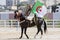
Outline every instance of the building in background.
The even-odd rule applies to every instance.
[[[6,0],[0,0],[0,5],[6,5]]]
[[[8,12],[0,12],[0,20],[5,20],[14,19],[14,12],[12,11]]]
[[[18,4],[20,0],[6,0],[6,6],[16,6]]]
[[[12,6],[13,4],[13,0],[6,0],[6,6]]]
[[[34,4],[35,0],[29,0],[30,5],[31,4]]]
[[[18,0],[6,0],[6,5],[7,9],[12,10],[17,10],[17,6]]]
[[[20,3],[20,0],[13,0],[13,5],[15,6]]]
[[[30,4],[34,4],[34,2],[38,1],[36,0],[0,0],[0,5],[5,5],[10,11],[10,9],[15,10],[17,10],[17,5],[21,3],[25,3],[23,2]],[[46,5],[47,7],[55,4],[56,2],[56,4],[60,3],[60,0],[49,0],[43,1],[45,0],[39,0],[44,3],[45,1],[46,3]],[[60,19],[60,14],[59,13],[55,13],[55,14],[50,13],[46,15],[49,19]],[[11,13],[7,14],[0,14],[0,19],[4,19],[5,15],[6,17],[6,19],[13,19],[14,15],[13,17],[14,14],[9,14]],[[23,7],[23,9],[24,9],[24,8]],[[59,8],[59,10],[60,10],[60,9]],[[57,15],[58,15],[58,16],[57,17]],[[3,16],[4,16],[4,17],[3,18]]]

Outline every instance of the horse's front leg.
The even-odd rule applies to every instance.
[[[23,35],[23,28],[21,28],[21,35],[19,39],[21,39]]]
[[[28,35],[26,34],[27,28],[25,28],[24,34],[26,35],[27,39],[29,39]]]

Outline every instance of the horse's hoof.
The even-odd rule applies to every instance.
[[[21,39],[23,37],[18,38]]]
[[[34,38],[36,38],[35,36]]]
[[[36,35],[33,37],[36,38]]]
[[[41,36],[40,38],[42,38]]]
[[[29,38],[30,37],[26,38],[29,39]]]
[[[39,37],[42,38],[42,37],[43,36]]]

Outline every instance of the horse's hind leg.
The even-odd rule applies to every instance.
[[[40,29],[41,33],[41,37],[39,38],[42,38],[43,32],[41,28]]]
[[[38,34],[40,30],[38,28],[38,30],[35,36],[34,37],[35,39]]]
[[[23,28],[21,28],[21,37],[18,39],[21,39],[23,35]]]
[[[24,34],[26,35],[27,39],[29,39],[28,35],[26,34],[27,28],[25,28]]]

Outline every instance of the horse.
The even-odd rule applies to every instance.
[[[31,20],[26,19],[22,14],[22,13],[17,15],[16,12],[17,12],[19,11],[15,11],[15,14],[14,18],[18,18],[20,22],[21,30],[21,36],[18,38],[21,39],[23,35],[23,31],[26,36],[28,40],[29,39],[28,35],[26,33],[28,27],[34,27],[36,24],[37,28],[37,32],[35,36],[34,36],[35,38],[37,34],[38,36],[38,34],[41,30],[41,37],[43,35],[43,31],[41,27],[44,21],[44,33],[46,33],[47,27],[45,20],[43,18],[40,22],[38,19],[35,23],[34,18],[30,21]],[[32,20],[32,24],[31,22]]]

